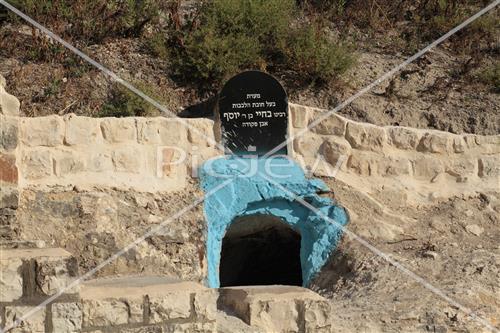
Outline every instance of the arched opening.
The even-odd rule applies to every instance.
[[[301,236],[287,224],[277,217],[269,215],[253,215],[237,218],[230,226],[223,239],[219,271],[220,287],[250,285],[270,285],[277,284],[302,286],[302,274],[300,258],[300,252]]]

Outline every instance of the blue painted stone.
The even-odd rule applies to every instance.
[[[342,227],[349,223],[345,210],[330,199],[318,196],[318,192],[328,190],[326,184],[318,179],[308,179],[299,165],[292,160],[282,156],[263,158],[244,158],[233,156],[226,156],[207,161],[201,167],[199,173],[202,187],[206,194],[229,179],[230,183],[207,197],[204,202],[204,211],[208,231],[207,235],[208,287],[219,288],[219,265],[223,238],[227,229],[237,217],[253,215],[273,215],[282,219],[301,235],[301,244],[300,255],[303,283],[305,287],[320,270],[336,247],[342,235]],[[293,199],[295,194],[318,209],[335,222],[328,221]],[[269,181],[267,177],[278,183],[284,188],[294,194],[294,196]]]

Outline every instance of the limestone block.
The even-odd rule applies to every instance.
[[[129,328],[120,328],[120,333],[163,333],[165,332],[161,326],[150,326],[148,325],[147,327]]]
[[[21,297],[23,293],[22,278],[21,268],[22,264],[22,260],[18,258],[13,258],[9,260],[3,259],[3,255],[0,259],[0,302],[10,302],[17,299]]]
[[[291,115],[292,125],[295,128],[304,128],[307,126],[308,120],[308,108],[302,105],[290,104],[289,106]]]
[[[8,331],[10,333],[45,333],[45,322],[46,312],[44,308],[43,308],[33,313],[13,329]],[[20,319],[24,315],[33,310],[34,310],[34,307],[26,306],[5,306],[5,327],[13,326],[19,318]]]
[[[12,184],[17,184],[18,180],[18,170],[16,164],[16,158],[14,154],[0,153],[0,181]]]
[[[421,139],[419,144],[417,148],[418,151],[425,152],[438,153],[443,154],[451,151],[450,147],[451,145],[451,139],[449,134],[443,133],[426,133]]]
[[[186,119],[186,123],[190,126],[186,127],[188,141],[193,145],[200,147],[211,147],[216,146],[214,131],[214,124],[213,120],[209,119],[202,118],[200,119]],[[179,131],[183,130],[184,125],[180,125],[178,129]]]
[[[34,179],[38,179],[52,175],[53,170],[52,159],[50,151],[46,149],[37,149],[35,150],[31,150],[25,151],[22,160],[21,166],[22,176],[27,179],[33,180]]]
[[[484,177],[499,177],[500,175],[500,156],[484,156],[479,159],[479,176],[483,178]]]
[[[12,150],[16,148],[18,143],[19,121],[19,117],[12,117],[0,115],[0,149],[8,151]]]
[[[328,315],[332,316],[327,300],[311,291],[300,287],[282,286],[251,286],[247,287],[232,287],[220,289],[220,295],[219,302],[247,324],[253,327],[262,329],[266,332],[274,332],[278,333],[293,332],[303,332],[305,326],[307,328],[306,332],[314,332],[324,328],[328,328],[327,332],[331,332],[331,326],[328,320]]]
[[[25,145],[33,147],[38,146],[47,146],[51,147],[61,145],[63,144],[65,129],[65,125],[63,119],[55,115],[50,116],[31,118],[22,118],[20,123],[21,125],[21,140]]]
[[[213,289],[209,289],[209,290],[197,292],[194,297],[194,310],[196,317],[198,321],[215,321],[217,314],[217,308],[216,306],[218,297],[218,293]]]
[[[186,319],[190,317],[191,309],[190,293],[179,291],[181,292],[174,292],[160,296],[150,295],[150,323],[160,323],[168,320],[177,319]]]
[[[52,304],[51,310],[52,314],[52,322],[53,332],[64,333],[77,333],[81,331],[82,327],[82,307],[81,303],[71,302],[69,303],[56,303]]]
[[[101,172],[114,170],[113,169],[112,153],[101,152],[93,153],[91,151],[89,158],[88,157],[87,167],[88,171],[95,172]]]
[[[414,172],[415,177],[418,178],[429,179],[429,180],[442,173],[445,172],[445,168],[444,163],[440,160],[432,156],[421,155],[417,160],[412,161]]]
[[[344,118],[334,113],[331,114],[326,118],[315,125],[318,120],[326,115],[326,112],[322,111],[314,111],[312,116],[309,117],[309,122],[308,126],[314,126],[310,127],[310,131],[318,134],[329,135],[343,136],[346,130],[346,126],[347,122]]]
[[[474,159],[460,158],[461,159],[452,160],[448,161],[446,168],[447,173],[462,180],[464,180],[472,176],[477,173],[476,168],[477,163]]]
[[[476,143],[481,149],[482,153],[495,154],[500,153],[500,135],[492,135],[486,136],[476,135],[475,138]]]
[[[347,161],[347,168],[353,171],[357,174],[364,176],[376,175],[376,162],[371,154],[366,154],[359,152],[351,154]]]
[[[35,282],[39,292],[48,296],[52,295],[63,289],[65,294],[75,293],[79,291],[79,286],[76,286],[66,289],[78,276],[78,266],[75,258],[72,257],[68,252],[61,249],[56,249],[55,253],[44,254],[47,249],[34,250],[34,259],[36,263],[34,268],[35,274]]]
[[[101,135],[101,130],[99,126],[99,120],[94,118],[82,117],[72,114],[64,118],[66,119],[65,143],[69,145],[76,145],[80,144],[89,145],[95,144],[100,139]]]
[[[313,134],[309,133],[305,133],[304,135],[296,137],[293,144],[295,152],[301,155],[310,157],[314,157],[318,155],[320,151],[320,148],[325,140],[324,138],[318,135]]]
[[[389,127],[387,130],[388,134],[389,144],[400,149],[409,150],[414,150],[417,146],[420,139],[420,135],[418,131],[409,128],[399,127]]]
[[[326,161],[332,165],[335,166],[342,155],[345,159],[344,162],[346,162],[348,157],[351,152],[351,148],[348,142],[344,139],[340,139],[328,138],[322,146],[322,153]]]
[[[74,174],[85,170],[85,160],[83,156],[75,151],[71,150],[58,150],[53,153],[54,168],[56,176],[63,176],[69,174]]]
[[[13,209],[17,209],[18,208],[19,198],[19,193],[17,187],[18,186],[8,186],[4,183],[0,188],[0,209],[7,208]]]
[[[403,157],[393,157],[387,156],[379,160],[377,164],[377,173],[383,176],[394,176],[409,175],[411,172],[411,164],[409,160]]]
[[[330,303],[326,300],[322,301],[316,300],[307,300],[303,301],[305,329],[305,333],[323,333],[321,332],[327,333],[331,332],[334,324],[332,321],[332,308]]]
[[[128,307],[126,302],[117,299],[101,300],[95,300],[83,300],[83,328],[97,327],[110,326],[114,326],[128,323],[129,321]]]
[[[167,324],[164,329],[163,333],[217,333],[217,325],[214,323],[179,323],[177,324]],[[156,331],[152,331],[152,333],[154,332]]]
[[[157,117],[158,118],[144,119],[138,119],[137,127],[138,126],[139,143],[181,147],[186,147],[187,143],[187,134],[188,128],[177,119],[173,118],[169,118]]]
[[[19,116],[20,107],[20,103],[18,99],[14,96],[6,92],[5,87],[4,85],[0,85],[0,114],[6,115],[9,116]]]
[[[364,150],[380,151],[383,147],[387,141],[387,136],[384,128],[368,124],[364,124],[352,122],[349,122],[347,126],[346,134],[345,136],[347,140],[353,148]]]
[[[143,152],[138,148],[129,146],[131,147],[125,147],[119,148],[113,151],[112,156],[112,161],[116,171],[120,172],[139,173],[141,172],[142,163],[144,159],[143,158]]]
[[[453,151],[456,153],[463,153],[467,149],[467,145],[463,137],[456,135],[458,136],[453,136],[452,143],[453,147]]]
[[[223,153],[215,147],[206,147],[204,148],[198,148],[191,151],[191,160],[186,163],[189,163],[188,170],[189,174],[193,177],[197,177],[199,168],[202,164],[208,160],[217,156],[219,156]],[[168,176],[168,174],[173,170],[164,170],[164,176]]]
[[[100,124],[102,134],[105,140],[111,143],[118,143],[132,141],[136,141],[137,138],[136,121],[134,118],[105,118]]]

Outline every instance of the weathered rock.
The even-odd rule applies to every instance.
[[[115,326],[129,323],[129,316],[127,302],[115,299],[111,299],[109,300],[84,300],[82,305],[83,309],[83,328],[111,326]]]
[[[476,165],[475,160],[462,158],[461,159],[449,161],[446,167],[446,172],[451,175],[458,178],[463,179],[473,176],[476,172]]]
[[[356,173],[363,176],[368,176],[376,174],[376,164],[375,160],[371,154],[367,154],[360,152],[351,155],[350,156],[347,161],[347,167],[352,170]]]
[[[390,144],[400,149],[409,150],[413,150],[416,148],[420,138],[419,132],[415,130],[409,128],[401,127],[390,127],[387,129],[389,140],[389,144]]]
[[[185,122],[190,126],[187,129],[187,137],[189,142],[193,145],[200,147],[212,147],[216,145],[215,137],[214,132],[214,122],[210,119],[185,119]],[[186,125],[179,124],[179,126],[184,126]]]
[[[82,327],[82,320],[83,316],[82,311],[82,307],[81,303],[73,302],[69,303],[56,303],[52,304],[51,310],[52,316],[52,326],[53,332],[64,333],[76,333],[81,331]]]
[[[346,130],[346,126],[347,122],[344,118],[334,113],[331,114],[327,117],[319,122],[317,121],[326,115],[326,112],[322,111],[314,110],[315,111],[310,110],[309,115],[309,122],[308,126],[313,126],[309,128],[311,132],[319,134],[328,135],[344,136]]]
[[[138,129],[138,139],[139,143],[148,144],[153,144],[178,147],[186,147],[187,141],[187,133],[188,131],[185,125],[181,124],[178,120],[171,118],[167,118],[157,117],[159,118],[145,119],[138,119],[137,125]],[[196,139],[193,136],[192,139]],[[203,138],[197,138],[201,140]]]
[[[54,158],[54,171],[57,176],[63,176],[69,174],[74,174],[80,172],[85,171],[85,161],[83,156],[72,150],[59,150],[54,152],[53,156]]]
[[[21,140],[25,145],[33,147],[40,146],[45,146],[52,147],[64,144],[63,143],[65,132],[65,125],[63,119],[55,115],[50,116],[31,118],[21,118]]]
[[[445,133],[426,133],[421,139],[417,147],[417,151],[436,153],[444,154],[450,151],[450,136]]]
[[[479,173],[478,173],[480,177],[499,177],[500,175],[500,156],[484,156],[479,159]]]
[[[453,149],[455,153],[463,153],[467,149],[467,145],[463,137],[459,136],[454,136],[453,139]]]
[[[481,236],[481,235],[484,231],[484,230],[481,226],[474,224],[470,225],[468,225],[465,227],[466,231],[476,236]]]
[[[178,324],[167,324],[164,328],[164,333],[217,333],[217,325],[214,323],[180,323]]]
[[[332,311],[327,300],[311,291],[300,287],[280,286],[256,286],[254,287],[232,287],[219,289],[221,295],[219,302],[225,307],[249,325],[263,329],[267,332],[299,332],[306,328],[305,332],[330,332],[332,329],[332,324],[328,318],[328,314]]]
[[[37,150],[29,150],[25,151],[21,161],[22,161],[21,167],[22,173],[24,178],[31,179],[38,179],[52,175],[53,169],[51,154],[49,150],[45,149],[39,149]]]
[[[9,116],[19,116],[20,107],[20,103],[18,99],[14,96],[6,92],[5,87],[5,83],[4,85],[0,85],[0,114],[6,115]]]
[[[17,184],[18,180],[18,172],[16,164],[16,158],[14,154],[0,153],[0,181],[12,184]]]
[[[296,128],[305,128],[308,122],[308,108],[304,106],[300,105],[291,104],[289,106],[290,108],[290,112],[291,116],[292,126]]]
[[[71,114],[65,118],[66,124],[65,143],[69,145],[79,145],[77,144],[90,145],[95,144],[101,137],[101,128],[100,130],[98,119],[86,117],[82,117]]]
[[[150,322],[155,323],[159,323],[174,319],[185,319],[189,318],[191,314],[190,301],[190,294],[183,292],[172,292],[171,294],[163,296],[154,296],[150,297]]]
[[[139,148],[131,147],[123,147],[113,151],[112,160],[116,171],[120,172],[139,173],[141,169],[143,159],[142,156],[142,152]]]
[[[8,151],[12,150],[16,148],[18,143],[19,123],[19,118],[0,115],[0,149],[4,149],[4,150]]]
[[[6,208],[17,209],[18,207],[19,197],[19,193],[16,186],[7,186],[7,184],[2,184],[2,187],[0,187],[0,209]]]
[[[346,136],[345,134],[346,139],[351,145],[354,148],[364,150],[381,151],[383,147],[387,141],[387,136],[384,128],[368,124],[364,124],[352,122],[349,122],[347,125]]]
[[[16,321],[20,319],[24,315],[33,310],[34,310],[34,307],[28,306],[5,306],[5,327],[15,326],[13,329],[8,331],[10,333],[45,333],[45,322],[46,312],[44,308],[33,313],[25,320],[17,324]]]
[[[218,293],[212,289],[208,289],[210,290],[197,292],[194,297],[194,310],[196,317],[198,321],[215,321],[217,316],[217,308],[216,306],[218,297]]]
[[[89,157],[87,166],[88,170],[88,171],[95,172],[102,172],[114,170],[113,169],[112,153],[102,152],[98,152],[96,153],[91,153]]]
[[[114,118],[108,118],[103,120],[102,120],[100,125],[103,137],[107,141],[111,143],[119,143],[123,142],[136,141],[137,137],[136,122],[134,118],[122,118],[118,119]]]
[[[324,141],[324,138],[318,135],[310,134],[305,134],[294,139],[293,147],[296,152],[304,156],[315,157],[319,152],[320,148]]]
[[[407,175],[411,174],[411,164],[409,160],[404,157],[392,157],[388,156],[383,159],[380,159],[377,164],[377,173],[383,176],[396,176]]]
[[[326,161],[332,165],[336,165],[340,157],[344,157],[344,161],[346,161],[351,152],[351,148],[348,142],[344,140],[340,140],[331,138],[325,141],[322,146],[322,153]]]
[[[14,258],[8,259],[3,257],[3,254],[0,258],[0,302],[10,302],[17,299],[21,297],[23,293],[22,276],[22,260],[18,258]],[[7,251],[2,249],[1,251]]]
[[[422,155],[420,158],[412,162],[413,164],[414,173],[416,178],[421,178],[430,180],[439,174],[444,172],[445,168],[444,163],[437,159],[431,156]]]

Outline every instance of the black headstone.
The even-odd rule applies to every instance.
[[[264,155],[286,140],[287,136],[288,112],[288,105],[286,92],[279,82],[271,75],[258,71],[247,71],[236,75],[226,82],[219,96],[218,107],[222,133],[222,144],[235,155],[249,155],[253,154]],[[286,145],[272,154],[287,154]]]

